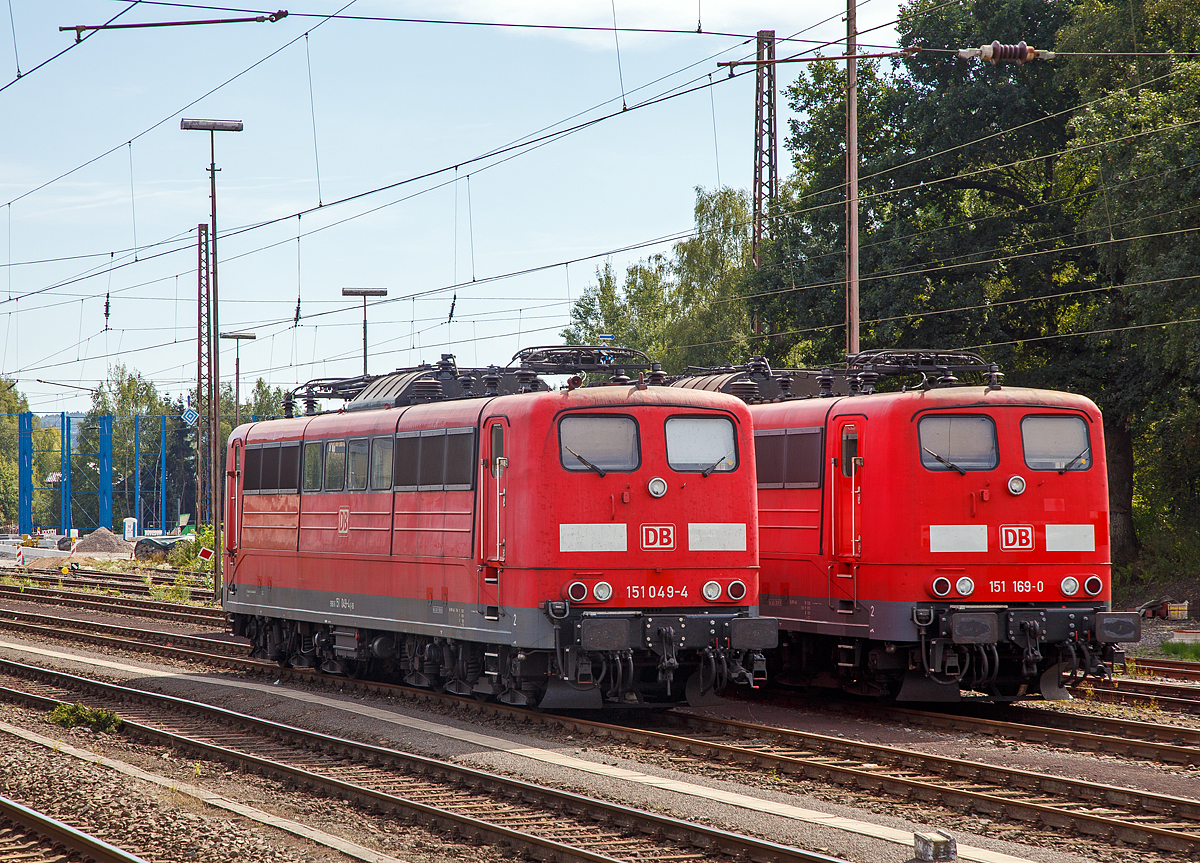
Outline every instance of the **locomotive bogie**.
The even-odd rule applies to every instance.
[[[590,707],[694,700],[733,681],[756,685],[764,679],[763,651],[777,643],[777,622],[759,617],[753,446],[747,408],[731,396],[622,385],[449,401],[315,416],[239,427],[230,438],[229,545],[225,606],[261,658],[338,673],[379,673],[417,685],[543,707]]]

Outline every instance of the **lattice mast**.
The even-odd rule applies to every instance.
[[[775,52],[775,30],[759,30],[757,36],[755,133],[755,160],[753,190],[753,219],[751,255],[755,268],[761,265],[761,243],[770,233],[766,218],[769,205],[778,195]]]
[[[209,263],[208,225],[202,222],[198,227],[198,283],[197,306],[198,325],[197,334],[197,379],[194,409],[198,415],[196,423],[196,526],[207,523],[211,519],[210,500],[210,466],[211,448],[210,439],[212,394],[211,357],[212,344],[210,318]]]

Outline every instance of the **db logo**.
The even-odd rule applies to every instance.
[[[1032,525],[1000,525],[1000,549],[1005,550],[1031,550],[1035,549],[1034,534],[1034,529]]]
[[[338,533],[341,535],[348,535],[350,519],[350,511],[348,507],[341,507],[338,512]]]
[[[675,527],[672,523],[663,525],[641,525],[641,549],[646,550],[673,550],[675,546]]]

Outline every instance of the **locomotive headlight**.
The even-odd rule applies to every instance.
[[[1084,589],[1089,595],[1094,596],[1099,594],[1103,589],[1103,581],[1098,577],[1093,575],[1084,580]]]
[[[951,589],[951,583],[947,577],[939,576],[933,580],[931,585],[932,591],[936,596],[941,597],[947,596]]]
[[[569,599],[574,602],[581,602],[587,599],[588,591],[587,585],[583,582],[578,581],[569,585],[566,592]]]
[[[702,593],[705,599],[709,601],[714,602],[720,598],[722,590],[721,585],[714,581],[709,581],[704,584],[702,588]]]
[[[653,498],[662,498],[668,491],[668,485],[666,481],[659,477],[653,477],[648,484],[648,491]]]
[[[1067,576],[1062,579],[1060,587],[1063,594],[1067,596],[1074,596],[1078,591],[1080,586],[1078,579],[1072,576]]]
[[[1019,495],[1023,493],[1026,488],[1026,482],[1021,476],[1015,475],[1008,480],[1007,485],[1009,491],[1014,495]]]
[[[612,598],[613,592],[612,586],[608,582],[600,581],[595,584],[592,591],[594,598],[600,602],[605,602]]]
[[[746,585],[743,582],[735,580],[727,586],[727,593],[730,599],[736,602],[745,598],[747,591]]]
[[[971,595],[975,588],[972,578],[964,576],[957,580],[955,587],[960,596],[967,597]]]

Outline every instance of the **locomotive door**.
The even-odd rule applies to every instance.
[[[829,597],[832,603],[836,599],[838,612],[853,613],[856,602],[856,573],[861,553],[862,515],[861,502],[861,474],[863,465],[862,448],[865,417],[835,419],[831,437],[835,455],[830,456],[832,539],[832,557],[829,576]]]
[[[507,510],[508,453],[511,448],[507,419],[493,417],[485,420],[481,450],[483,454],[480,462],[482,469],[482,499],[480,508],[482,523],[481,535],[483,567],[480,603],[487,608],[486,616],[498,615],[499,597],[499,580],[507,555]]]
[[[225,484],[227,497],[226,534],[225,539],[226,551],[230,558],[229,564],[230,570],[227,581],[233,581],[233,565],[240,544],[243,517],[242,508],[244,497],[242,490],[244,469],[243,464],[245,455],[244,442],[236,439],[232,446],[232,463],[227,470]]]

